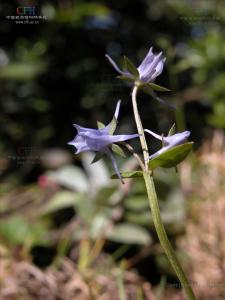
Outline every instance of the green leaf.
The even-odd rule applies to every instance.
[[[130,73],[137,79],[139,78],[139,73],[135,65],[125,56],[124,57],[124,70],[129,72]]]
[[[168,136],[171,136],[175,134],[176,132],[176,127],[175,122],[170,129],[168,133]]]
[[[143,176],[143,172],[141,171],[125,171],[127,172],[122,172],[121,175],[122,178],[134,178],[141,177]],[[114,174],[110,177],[113,179],[118,179],[118,176],[115,174]]]
[[[106,127],[105,126],[104,123],[103,123],[99,121],[97,121],[97,125],[98,129],[102,129]]]
[[[136,195],[129,197],[125,199],[124,203],[124,207],[129,210],[137,212],[146,211],[146,210],[148,207],[148,201],[146,200],[146,196],[140,195]]]
[[[131,77],[120,75],[116,77],[119,78],[119,79],[133,82],[135,79],[134,77]]]
[[[178,164],[183,161],[192,149],[193,145],[193,142],[189,142],[184,144],[176,146],[172,148],[158,156],[149,161],[149,168],[152,170],[158,167],[162,167],[167,168],[175,167]]]
[[[100,153],[102,152],[97,152],[94,157],[92,161],[91,160],[91,164],[92,164],[100,160],[100,158],[101,160],[104,154]]]
[[[153,227],[154,225],[151,218],[151,214],[149,210],[147,209],[144,210],[146,211],[139,211],[137,214],[137,211],[129,211],[125,213],[124,217],[126,221],[131,223],[133,224],[137,224],[143,226]]]
[[[126,223],[121,223],[113,228],[107,235],[107,237],[109,240],[121,243],[145,245],[147,245],[151,243],[151,237],[147,230],[140,226],[132,224]]]
[[[126,156],[123,150],[120,146],[116,144],[112,144],[112,151],[116,153],[116,154],[125,158],[126,158]]]
[[[170,89],[163,87],[154,83],[148,83],[148,86],[154,90],[164,92],[172,91]]]
[[[64,166],[54,171],[50,171],[46,173],[47,177],[48,175],[51,180],[51,178],[56,182],[61,185],[71,190],[76,191],[83,192],[87,192],[89,189],[89,184],[88,179],[86,175],[82,169],[78,167],[67,165],[69,166]]]
[[[62,209],[70,207],[74,207],[78,200],[79,202],[80,198],[84,197],[84,195],[80,193],[76,193],[69,191],[60,191],[62,192],[58,192],[50,198],[46,204],[41,208],[41,214],[46,214],[54,212],[59,210]]]
[[[113,135],[114,131],[115,132],[118,122],[116,118],[114,116],[109,125],[109,134]]]
[[[153,89],[147,84],[141,84],[140,86],[141,90],[145,92],[146,94],[151,96],[152,98],[153,96]]]
[[[99,239],[105,235],[106,228],[110,228],[108,227],[113,225],[110,223],[112,222],[108,216],[103,212],[99,212],[99,213],[95,215],[91,222],[90,231],[90,236],[94,239]]]
[[[44,236],[46,232],[47,228],[46,224],[42,222],[38,221],[32,222],[25,219],[24,217],[20,216],[14,216],[16,217],[11,217],[5,220],[0,222],[0,235],[4,237],[7,241],[13,245],[17,245],[19,244],[24,245],[28,247],[31,247],[36,244],[46,244],[46,242]]]

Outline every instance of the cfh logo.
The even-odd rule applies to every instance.
[[[30,6],[26,7],[17,7],[16,11],[17,15],[21,15],[23,16],[27,15],[31,15],[34,16],[36,12],[36,7],[34,6]]]

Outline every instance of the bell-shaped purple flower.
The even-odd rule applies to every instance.
[[[161,74],[163,70],[165,60],[167,59],[162,56],[162,52],[156,55],[152,53],[152,46],[144,59],[138,68],[138,69],[140,76],[140,81],[147,83],[152,82],[156,79],[155,78]]]
[[[186,142],[186,141],[190,135],[190,131],[186,131],[169,136],[164,137],[157,134],[147,129],[145,129],[145,131],[153,136],[157,139],[162,141],[163,147],[155,153],[148,158],[151,159],[152,159],[156,157],[170,149],[174,147],[182,144]]]
[[[137,70],[139,74],[139,78],[134,78],[133,74],[127,70],[121,70],[109,55],[106,55],[107,58],[112,65],[120,75],[131,78],[131,79],[138,80],[143,83],[149,83],[154,81],[156,77],[160,75],[162,73],[164,64],[166,58],[163,57],[161,51],[158,55],[152,53],[152,47],[151,47],[145,58],[137,69]]]
[[[118,117],[120,106],[121,101],[118,101],[117,104],[116,109],[113,120],[109,124],[103,128],[99,129],[95,129],[87,128],[74,124],[73,125],[77,130],[77,134],[73,140],[67,144],[74,146],[77,150],[75,154],[86,151],[91,151],[100,152],[104,154],[108,155],[118,176],[122,180],[122,179],[115,160],[110,147],[113,143],[121,142],[138,137],[138,134],[120,135],[114,135],[112,134],[116,128],[116,124]]]

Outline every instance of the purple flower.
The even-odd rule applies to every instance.
[[[138,80],[143,83],[149,83],[154,81],[156,77],[160,75],[162,73],[164,64],[166,58],[163,57],[161,51],[158,55],[152,53],[152,47],[151,47],[145,58],[137,69],[137,70],[139,74],[139,78],[135,78],[133,74],[127,70],[121,70],[109,55],[106,55],[107,58],[112,65],[116,70],[119,73],[123,76],[128,77],[135,80],[139,79]]]
[[[147,129],[145,129],[145,132],[147,132],[156,138],[162,141],[163,145],[163,147],[155,153],[148,158],[151,159],[152,159],[156,157],[170,149],[178,145],[180,145],[186,142],[187,139],[190,135],[190,131],[186,131],[169,136],[165,137],[159,135]]]
[[[144,59],[138,68],[138,69],[140,76],[140,81],[147,83],[152,82],[153,82],[155,78],[161,74],[163,70],[164,63],[166,59],[162,57],[162,52],[156,55],[152,53],[152,46]]]
[[[139,136],[138,134],[122,135],[112,135],[115,130],[119,112],[120,106],[121,101],[118,101],[113,119],[108,125],[103,128],[99,129],[95,129],[87,128],[74,124],[73,125],[77,130],[77,134],[73,140],[67,144],[74,146],[77,150],[75,154],[86,151],[91,151],[100,152],[104,154],[108,155],[119,178],[122,180],[121,176],[119,171],[114,157],[111,150],[110,146],[115,143],[124,141],[135,138]]]

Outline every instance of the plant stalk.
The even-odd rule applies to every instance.
[[[145,164],[145,170],[143,173],[143,175],[146,187],[148,198],[153,220],[154,224],[160,243],[168,258],[176,274],[179,279],[184,290],[187,296],[187,299],[192,300],[196,299],[191,287],[185,274],[178,260],[170,242],[168,238],[161,218],[159,206],[156,192],[154,184],[153,178],[150,173],[148,165],[149,159],[149,153],[145,137],[145,135],[140,116],[138,111],[137,102],[136,98],[138,90],[138,84],[135,84],[132,93],[132,100],[134,115],[138,132],[140,135],[140,141],[143,153]]]

